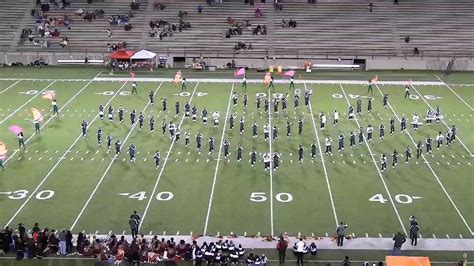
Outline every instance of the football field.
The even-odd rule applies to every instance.
[[[472,170],[474,146],[474,87],[443,82],[433,75],[428,79],[418,80],[407,71],[403,77],[386,75],[375,85],[371,94],[367,93],[366,77],[349,80],[335,76],[331,79],[306,78],[297,80],[296,87],[302,94],[298,108],[294,108],[294,90],[289,90],[287,82],[277,76],[274,90],[263,85],[260,80],[250,78],[247,89],[243,89],[240,80],[212,78],[203,73],[199,78],[189,78],[186,91],[169,79],[137,75],[138,95],[131,95],[132,88],[130,79],[99,75],[45,79],[30,76],[26,71],[23,76],[2,75],[0,82],[0,141],[6,144],[8,151],[0,177],[0,224],[15,227],[21,221],[30,227],[34,222],[52,228],[103,234],[129,234],[128,218],[135,209],[142,217],[140,232],[145,234],[184,235],[247,235],[276,236],[285,232],[291,235],[319,236],[332,235],[338,222],[348,223],[348,231],[358,237],[390,237],[398,231],[408,233],[410,216],[415,215],[420,224],[422,238],[473,238],[474,220],[474,184]],[[453,124],[458,128],[455,142],[447,146],[445,140],[439,150],[433,140],[433,151],[416,158],[416,143],[446,132]],[[369,124],[375,128],[373,140],[349,145],[350,133],[362,127],[365,133]],[[280,154],[279,170],[269,171],[264,169],[263,155],[268,152]],[[181,130],[181,140],[177,142],[171,140],[167,129],[164,135],[161,128],[162,121],[175,123]],[[428,109],[434,110],[438,105],[444,118],[438,123],[426,124],[424,120]],[[34,133],[31,108],[37,108],[44,116],[39,135]],[[8,129],[14,124],[24,128],[26,148],[19,150],[17,136]],[[130,123],[129,113],[134,109],[145,114],[143,129]],[[42,97],[48,91],[54,91],[58,100],[59,116],[52,116],[51,101]],[[114,145],[108,153],[106,142],[107,134],[122,142],[121,154],[116,155]],[[347,119],[349,105],[355,108],[359,95],[362,100],[362,113],[351,120]],[[288,109],[283,111],[280,101],[278,113],[274,112],[273,99],[280,98],[288,92]],[[278,128],[278,138],[263,139],[264,124]],[[196,121],[185,117],[184,107],[186,102],[198,109]],[[423,124],[417,131],[411,127],[413,113],[419,113]],[[413,79],[410,97],[404,98],[404,80]],[[128,147],[132,142],[137,148],[136,162],[130,162]],[[269,100],[269,113],[264,112],[264,103],[257,109],[257,97]],[[332,154],[325,154],[325,137],[332,137]],[[303,93],[310,87],[312,91],[310,104],[305,107]],[[380,160],[382,152],[388,156],[387,170],[382,171]],[[121,105],[126,110],[123,124],[118,121],[117,111]],[[338,138],[341,133],[345,138],[345,149],[338,152]],[[398,164],[393,169],[391,155],[395,149],[399,152]],[[252,167],[250,161],[252,146],[257,151],[257,163]],[[86,138],[82,137],[81,124],[84,119],[89,123]],[[202,151],[196,149],[196,135],[199,131],[202,135]],[[404,116],[408,120],[406,132],[400,132],[400,120]],[[205,107],[209,113],[209,122],[203,125],[201,113]],[[220,112],[219,127],[213,127],[213,112]],[[413,156],[406,164],[404,151],[410,145]],[[243,161],[237,161],[237,144],[242,144]],[[107,120],[107,108],[114,107],[114,121]],[[321,130],[320,115],[323,111],[329,119]],[[225,158],[223,141],[228,139],[230,155]],[[154,155],[157,150],[161,155],[160,165],[156,170]],[[97,132],[99,128],[103,131],[102,146],[97,144]],[[339,124],[333,125],[333,110],[340,113]],[[385,139],[379,139],[379,127],[382,123],[385,127]],[[209,137],[215,140],[215,152],[209,153]],[[367,113],[368,97],[373,98],[373,112]],[[316,157],[311,159],[311,143],[317,143]],[[105,117],[102,121],[98,115],[101,103],[105,108]],[[391,136],[389,120],[395,119],[395,133]],[[384,93],[389,95],[387,108],[381,106]],[[190,146],[185,145],[185,130],[190,131]],[[150,131],[149,120],[153,116],[155,120],[155,131]],[[302,162],[298,161],[299,145],[304,148]],[[163,112],[162,98],[167,98],[168,112]],[[235,116],[234,128],[230,129],[229,116]],[[303,120],[303,131],[298,133],[298,119]],[[252,126],[255,122],[259,136],[253,137]],[[244,118],[244,132],[240,132],[240,118]],[[154,93],[154,104],[150,103],[148,93]],[[248,106],[243,105],[244,93],[248,96]],[[287,136],[287,123],[291,123],[291,135]],[[238,96],[235,106],[232,97],[235,92]],[[180,112],[176,114],[175,105],[178,101]]]

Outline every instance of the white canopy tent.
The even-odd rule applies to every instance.
[[[155,66],[156,53],[151,52],[146,50],[142,50],[138,52],[137,52],[130,58],[132,65],[132,67],[137,68],[148,68],[152,71],[154,66]]]
[[[133,60],[139,60],[154,59],[156,57],[156,53],[151,52],[146,50],[142,50],[140,51],[135,53],[131,58]]]

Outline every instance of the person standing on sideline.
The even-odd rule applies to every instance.
[[[60,233],[59,231],[59,238],[60,254],[64,256],[65,255],[67,254],[66,243],[66,230],[64,229],[62,229]]]
[[[130,225],[132,237],[133,238],[135,239],[137,237],[138,233],[138,223],[136,219],[134,219],[134,215],[130,215],[129,225]]]
[[[245,74],[242,79],[242,89],[245,89],[246,91],[247,87],[247,80]]]
[[[270,81],[269,82],[268,89],[273,88],[271,89],[275,89],[274,84],[274,80],[273,76],[270,76]]]
[[[291,76],[290,79],[289,90],[294,89],[295,89],[294,80],[294,76]]]
[[[295,251],[297,258],[297,265],[303,265],[303,259],[305,251],[306,245],[302,238],[299,238],[299,240],[296,244],[295,242]]]
[[[24,136],[23,132],[21,132],[17,135],[19,146],[19,148],[21,148],[25,149],[25,145]]]
[[[58,101],[54,98],[52,101],[52,105],[53,115],[57,115],[58,116],[59,114],[57,102]]]
[[[345,257],[341,264],[343,266],[351,266],[351,263],[349,259],[349,256],[345,256]]]
[[[397,232],[393,238],[394,244],[393,250],[392,251],[392,255],[396,256],[401,255],[401,246],[406,242],[406,238],[405,237],[401,232]]]
[[[184,77],[181,82],[182,83],[181,86],[182,84],[181,89],[182,91],[186,91],[187,89],[186,84],[186,80]]]
[[[136,212],[138,211],[134,210],[132,216],[133,214],[133,218],[137,221],[137,223],[139,226],[141,222],[141,216]]]
[[[343,242],[345,235],[345,231],[347,227],[347,224],[345,224],[342,222],[340,222],[340,223],[336,230],[337,236],[337,246],[343,246]]]
[[[131,94],[133,95],[135,92],[138,96],[137,86],[137,83],[136,82],[132,82],[132,90]]]
[[[286,252],[288,245],[288,241],[282,236],[281,235],[276,247],[277,248],[279,256],[279,263],[281,264],[285,263],[286,253]]]
[[[415,218],[415,216],[411,216],[410,219],[410,229],[409,227],[410,233],[411,245],[414,246],[418,245],[417,244],[417,240],[419,232],[419,228],[418,223]]]

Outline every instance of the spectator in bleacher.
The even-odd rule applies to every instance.
[[[255,16],[256,18],[260,18],[262,15],[262,13],[259,7],[257,7],[255,11]]]
[[[394,0],[394,5],[399,5],[399,0]]]
[[[131,4],[130,5],[131,9],[134,10],[138,10],[140,6],[140,4],[138,0],[133,0]]]
[[[201,14],[203,10],[203,8],[201,4],[199,4],[197,10],[198,13]]]
[[[368,6],[369,10],[369,12],[373,12],[373,8],[374,6],[372,2],[370,2]]]
[[[107,29],[107,35],[108,37],[112,37],[112,31],[109,29]]]
[[[410,37],[408,34],[405,38],[405,43],[409,43],[410,41]]]
[[[413,52],[415,56],[419,56],[420,54],[420,52],[418,48],[416,46],[413,51]]]
[[[282,11],[283,5],[276,0],[274,4],[274,7],[276,11]]]
[[[154,9],[155,11],[158,10],[164,10],[166,6],[164,4],[157,2],[159,3],[155,3],[154,5]]]

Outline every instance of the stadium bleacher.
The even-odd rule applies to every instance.
[[[224,1],[223,6],[207,6],[205,1],[187,0],[178,2],[169,0],[157,1],[167,6],[162,10],[154,10],[155,0],[143,1],[140,9],[135,11],[130,21],[134,28],[130,31],[125,31],[122,26],[110,26],[107,20],[113,15],[126,14],[130,11],[130,0],[111,0],[95,1],[88,5],[85,0],[71,1],[71,5],[63,9],[52,8],[47,14],[51,17],[61,17],[66,13],[71,15],[74,20],[70,30],[62,29],[61,36],[68,36],[69,43],[67,47],[54,46],[46,49],[26,41],[24,45],[17,46],[22,28],[34,28],[35,20],[30,14],[31,9],[36,8],[32,2],[24,0],[20,1],[7,0],[6,8],[1,11],[0,31],[4,32],[0,47],[10,51],[67,51],[108,52],[107,45],[125,41],[130,49],[146,48],[151,50],[176,54],[235,55],[234,46],[237,42],[251,43],[253,50],[239,50],[237,55],[258,58],[267,54],[279,56],[289,54],[303,56],[319,55],[384,56],[413,56],[413,49],[417,46],[422,56],[472,56],[474,40],[474,3],[466,0],[402,1],[399,6],[388,0],[375,2],[374,12],[370,13],[365,2],[357,1],[324,1],[313,6],[301,0],[295,0],[290,3],[284,3],[282,11],[276,11],[272,3],[258,4],[264,16],[255,19],[255,7],[244,5],[242,1]],[[191,23],[192,27],[160,41],[158,37],[150,37],[149,20],[160,19],[178,24],[178,13],[181,9],[188,12],[186,20]],[[242,35],[224,38],[224,31],[230,27],[225,20],[229,17],[239,20],[248,19],[254,28],[258,24],[268,26],[268,35],[252,35],[251,29],[244,30]],[[91,11],[102,9],[106,12],[104,16],[89,23],[73,13],[80,8]],[[282,28],[280,24],[282,19],[294,19],[297,23],[297,28]],[[198,14],[197,7],[201,3],[203,7],[203,14]],[[113,32],[112,38],[107,36],[107,28],[111,28]],[[405,42],[405,36],[410,36],[410,43]]]

